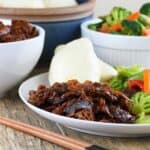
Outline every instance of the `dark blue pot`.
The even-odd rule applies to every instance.
[[[79,4],[87,2],[89,0],[76,0]]]
[[[93,15],[91,15],[81,19],[67,21],[55,22],[38,22],[34,23],[37,24],[41,26],[46,30],[46,34],[45,45],[43,53],[41,59],[40,63],[49,63],[54,53],[54,50],[58,45],[67,43],[68,42],[78,38],[81,37],[81,32],[80,27],[81,23],[88,19],[92,18]]]

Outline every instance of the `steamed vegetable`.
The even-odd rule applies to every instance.
[[[135,80],[128,80],[128,87],[131,89],[136,89],[142,91],[144,88],[144,84],[143,80],[137,80],[133,79]]]
[[[124,92],[124,94],[130,98],[131,98],[131,103],[130,108],[133,114],[135,114],[136,118],[135,124],[136,123],[150,123],[150,70],[148,69],[142,70],[141,66],[139,65],[135,65],[130,67],[120,66],[115,67],[118,72],[118,76],[117,76],[113,78],[109,81],[110,86],[114,89],[117,90]]]
[[[149,114],[150,112],[150,95],[143,92],[139,92],[135,94],[135,96],[134,94],[132,98],[133,102],[132,106],[132,110],[135,114],[139,114],[145,112],[143,113]]]
[[[97,28],[101,28],[104,22],[102,21],[103,22],[92,24],[88,25],[88,28],[93,30],[97,30]]]
[[[138,19],[141,24],[143,24],[143,27],[147,29],[150,29],[150,17],[146,16],[147,15],[140,14],[139,19]]]
[[[129,20],[133,20],[131,21],[136,20],[134,21],[138,20],[139,16],[140,16],[140,12],[135,12],[133,13],[126,18]]]
[[[150,2],[146,3],[140,8],[140,11],[141,13],[150,17]]]
[[[127,88],[128,84],[128,80],[134,80],[141,79],[143,77],[143,73],[140,65],[133,65],[135,66],[127,67],[123,66],[119,66],[115,67],[118,73],[118,76],[113,78],[109,81],[110,86],[114,89],[118,90],[122,90],[126,88]]]
[[[127,35],[141,35],[142,33],[142,25],[137,21],[123,20],[122,23],[122,32]]]
[[[144,86],[144,92],[150,94],[150,70],[149,69],[145,69],[143,72]]]
[[[108,15],[104,17],[100,17],[101,19],[105,21],[108,25],[113,25],[118,23],[127,18],[131,13],[131,12],[124,8],[118,7],[114,7],[109,15]]]
[[[132,112],[138,116],[137,120],[135,121],[138,123],[150,123],[150,115],[149,117],[150,113],[150,95],[143,92],[139,92],[137,93],[134,95],[133,95],[132,99],[132,103],[131,108]]]
[[[112,88],[116,90],[123,90],[125,87],[125,83],[126,79],[118,76],[119,77],[116,77],[110,80],[109,83]]]
[[[116,70],[118,71],[119,75],[126,78],[130,78],[136,75],[142,71],[142,69],[140,65],[134,65],[130,67],[120,66],[116,66]]]
[[[101,20],[100,22],[95,24],[91,24],[87,27],[89,27],[89,29],[94,30],[100,32],[115,34],[125,35],[136,36],[150,36],[150,3],[145,3],[147,4],[144,4],[140,10],[141,11],[132,12],[124,8],[120,7],[114,7],[109,14],[105,16],[99,17]]]

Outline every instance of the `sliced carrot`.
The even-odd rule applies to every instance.
[[[140,12],[134,12],[136,13],[131,13],[133,14],[129,15],[127,19],[130,20],[137,20],[139,18]]]
[[[150,69],[146,69],[143,71],[144,85],[144,92],[150,94]]]
[[[115,24],[110,27],[112,31],[120,31],[122,27],[121,28],[121,23],[116,23],[118,24]]]
[[[150,36],[150,29],[143,29],[142,33],[143,31],[143,35],[148,36]]]

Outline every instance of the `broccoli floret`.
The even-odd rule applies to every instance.
[[[140,73],[141,73],[142,69],[141,65],[134,65],[129,67],[123,66],[117,66],[115,67],[119,74],[119,76],[126,78],[130,78]]]
[[[105,21],[101,21],[101,22],[93,24],[88,25],[88,28],[92,30],[98,30],[96,29],[101,28],[104,22]]]
[[[125,89],[124,85],[125,81],[125,79],[121,77],[117,76],[119,77],[116,77],[112,79],[109,81],[109,85],[114,89],[117,90],[121,90]]]
[[[116,21],[116,24],[119,20],[119,22],[127,18],[131,13],[131,12],[124,8],[118,7],[114,7],[111,14],[112,14],[114,21]]]
[[[133,94],[132,101],[133,99],[132,108],[132,112],[136,114],[141,114],[142,113],[149,114],[150,112],[150,95],[143,92],[140,92],[136,93],[134,96]]]
[[[141,35],[142,34],[142,30],[143,28],[140,22],[136,21],[123,20],[122,23],[122,32],[127,35]]]
[[[112,25],[120,22],[128,17],[131,13],[131,12],[124,8],[118,7],[114,7],[109,15],[101,17],[100,18],[105,20],[107,24]]]
[[[113,17],[111,15],[107,15],[109,16],[106,16],[105,20],[108,25],[112,25],[113,23]]]
[[[135,114],[137,115],[136,123],[150,123],[150,95],[143,92],[140,92],[136,93],[134,96],[133,94],[132,100],[131,111]]]
[[[138,19],[146,28],[150,28],[150,17],[146,16],[147,15],[140,14],[139,19]]]
[[[135,123],[142,124],[150,124],[150,115],[145,115],[145,113],[143,113],[139,115],[135,122]]]
[[[141,13],[150,17],[150,2],[146,3],[140,8],[140,11]]]

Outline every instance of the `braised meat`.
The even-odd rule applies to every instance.
[[[116,91],[112,89],[109,85],[101,83],[95,83],[88,81],[82,84],[75,80],[71,80],[66,83],[56,83],[50,87],[49,88],[43,85],[41,85],[34,91],[30,91],[29,95],[29,99],[28,102],[40,108],[53,113],[61,115],[79,119],[97,121],[105,122],[124,123],[132,123],[135,119],[135,117],[131,112],[129,108],[131,102],[130,99],[121,92]]]
[[[37,36],[38,34],[38,32],[35,27],[34,27],[26,21],[18,20],[12,20],[12,24],[10,26],[4,25],[1,21],[0,24],[0,42],[8,42],[19,41],[32,38]]]

